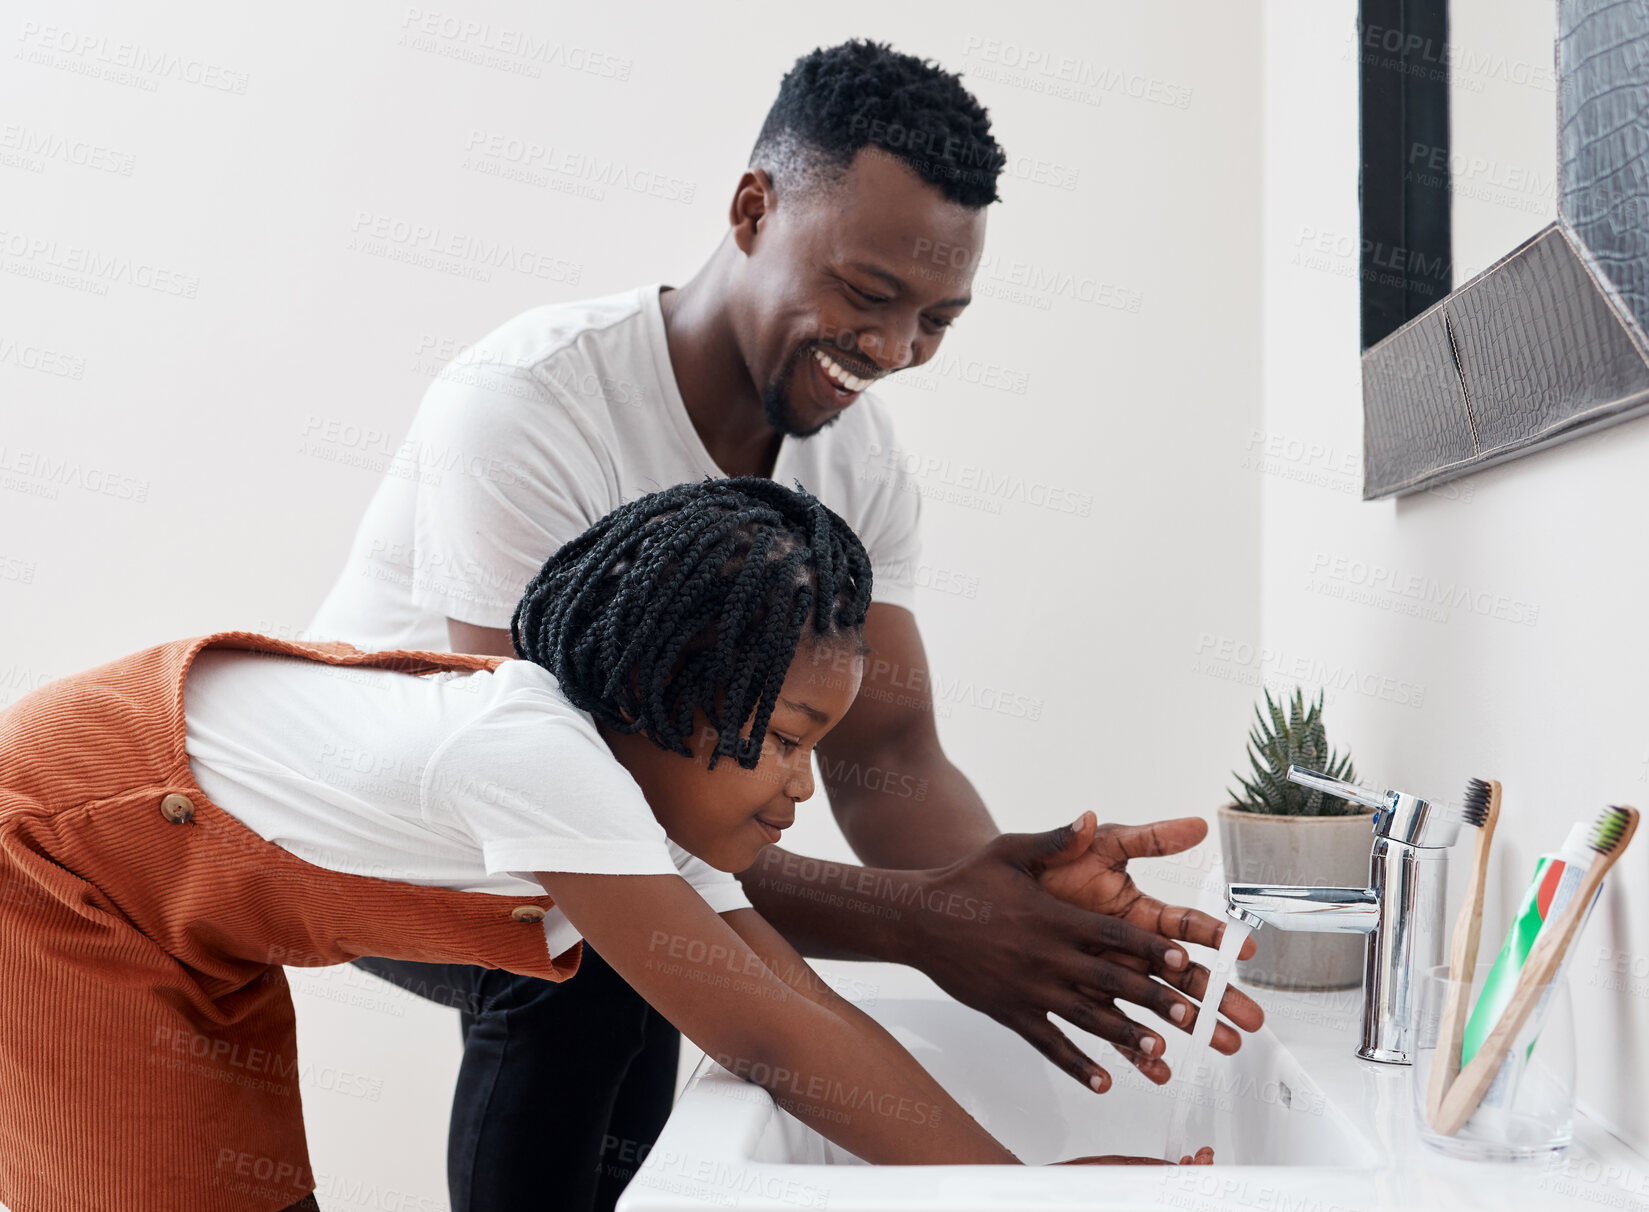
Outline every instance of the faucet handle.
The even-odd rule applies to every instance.
[[[1390,801],[1390,793],[1380,793],[1308,768],[1291,764],[1287,770],[1288,781],[1378,810],[1386,808]]]
[[[1460,822],[1445,811],[1435,811],[1429,802],[1419,797],[1393,790],[1379,792],[1297,765],[1290,765],[1287,776],[1290,781],[1375,809],[1371,826],[1376,834],[1409,844],[1430,847],[1444,847],[1453,844],[1458,837]]]

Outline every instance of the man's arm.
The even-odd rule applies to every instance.
[[[509,630],[478,626],[450,618],[447,621],[450,646],[454,652],[481,655],[515,656]]]
[[[927,973],[951,995],[1019,1031],[1055,1063],[1082,1081],[1104,1074],[1047,1019],[1051,1012],[1106,1040],[1154,1082],[1169,1080],[1162,1039],[1135,1023],[1115,1005],[1120,1000],[1149,1010],[1189,1032],[1199,1009],[1170,995],[1162,981],[1197,998],[1207,987],[1207,968],[1148,955],[1135,936],[1112,934],[1115,943],[1095,945],[1100,920],[1109,928],[1122,917],[1158,936],[1216,946],[1225,926],[1208,915],[1139,897],[1107,837],[1117,826],[1095,829],[1088,850],[1047,864],[1015,843],[1018,838],[1047,838],[1057,853],[1070,833],[999,836],[979,793],[944,753],[937,734],[929,666],[915,617],[905,608],[873,602],[864,625],[868,654],[860,691],[844,719],[817,746],[820,771],[839,825],[858,857],[875,866],[945,868],[911,875],[922,880],[922,903],[992,903],[995,917],[986,929],[962,912],[911,914],[869,940]],[[754,905],[788,936],[806,946],[817,919],[751,890],[765,876],[771,889],[785,856],[769,854],[742,881]],[[1201,840],[1183,819],[1159,836],[1128,829],[1129,858],[1171,854]],[[1257,1030],[1264,1015],[1248,996],[1231,987],[1217,1010],[1242,1029]],[[1229,1054],[1241,1044],[1235,1029],[1218,1024],[1213,1046]],[[843,923],[826,920],[821,925],[839,931]]]
[[[859,694],[844,718],[818,746],[819,769],[837,821],[854,852],[868,865],[880,867],[935,867],[952,863],[979,849],[1000,833],[974,786],[943,752],[935,723],[928,663],[916,620],[909,610],[885,603],[871,603],[865,622],[865,640],[869,649]]]

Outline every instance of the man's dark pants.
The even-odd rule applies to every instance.
[[[460,1009],[464,1051],[454,1098],[448,1145],[448,1178],[452,1212],[607,1212],[653,1145],[673,1103],[680,1034],[623,981],[586,943],[578,973],[560,984],[496,969],[363,958],[356,965],[420,996]]]

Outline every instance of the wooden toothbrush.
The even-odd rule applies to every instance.
[[[1639,813],[1634,807],[1614,806],[1604,809],[1594,827],[1590,843],[1596,854],[1577,888],[1556,922],[1538,936],[1522,969],[1512,997],[1470,1063],[1463,1068],[1446,1093],[1433,1127],[1444,1135],[1455,1135],[1480,1105],[1529,1016],[1541,998],[1572,943],[1603,878],[1625,850],[1637,828]]]
[[[1448,985],[1428,1087],[1427,1118],[1436,1126],[1443,1099],[1458,1070],[1479,943],[1482,912],[1487,876],[1487,860],[1500,810],[1502,787],[1497,780],[1470,779],[1460,818],[1479,830],[1470,882],[1453,931]]]

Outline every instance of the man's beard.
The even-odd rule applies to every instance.
[[[794,377],[795,370],[807,350],[807,346],[799,346],[774,378],[763,391],[762,398],[765,416],[771,428],[783,436],[803,438],[812,436],[839,420],[845,410],[837,411],[826,420],[811,428],[802,428],[793,414],[787,382]]]

